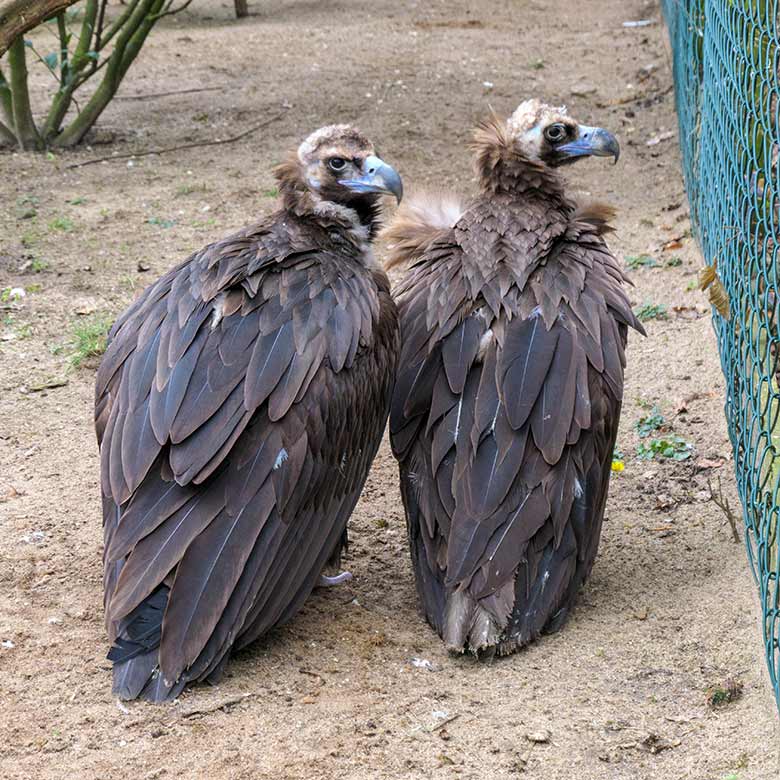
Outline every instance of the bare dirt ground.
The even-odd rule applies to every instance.
[[[0,154],[0,286],[26,287],[25,299],[3,305],[0,337],[0,774],[5,778],[230,778],[241,779],[508,778],[523,775],[541,780],[771,780],[779,775],[778,726],[762,655],[755,590],[742,544],[735,544],[722,512],[708,499],[707,478],[720,476],[732,505],[737,503],[722,408],[723,386],[707,304],[690,286],[701,260],[692,240],[680,172],[667,39],[656,5],[630,0],[399,3],[395,0],[256,0],[251,18],[236,23],[231,4],[204,1],[159,26],[101,123],[93,148],[52,156]],[[192,689],[171,706],[119,705],[112,699],[101,606],[99,468],[91,421],[94,370],[69,368],[70,333],[85,318],[118,313],[143,286],[191,251],[266,213],[273,207],[271,165],[317,126],[334,121],[358,122],[411,185],[436,183],[467,189],[472,185],[466,144],[470,128],[490,104],[505,114],[530,94],[568,105],[574,117],[616,130],[625,150],[618,166],[590,160],[571,170],[575,185],[619,205],[618,231],[610,242],[622,258],[648,254],[660,265],[632,270],[634,304],[666,304],[668,319],[647,321],[649,339],[632,338],[620,447],[627,467],[613,479],[601,554],[574,616],[562,632],[513,657],[487,665],[450,657],[418,616],[393,457],[383,445],[351,525],[353,543],[347,563],[356,576],[349,587],[316,593],[298,619],[235,659],[222,685]],[[654,403],[696,453],[684,463],[639,460],[635,424]],[[282,119],[240,142],[73,169],[68,164],[102,156],[234,135],[285,106]],[[718,709],[708,705],[708,693],[730,677],[743,685],[742,698]],[[211,90],[136,101],[129,97],[205,86]],[[649,28],[622,28],[623,20],[654,19]]]

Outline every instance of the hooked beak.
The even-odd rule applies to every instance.
[[[361,193],[371,193],[390,194],[394,195],[400,204],[403,194],[403,186],[401,178],[395,169],[376,156],[370,155],[365,159],[362,167],[361,174],[358,178],[341,180],[341,184],[354,192]]]
[[[602,128],[579,125],[578,139],[557,147],[556,152],[571,161],[580,157],[589,156],[612,156],[617,164],[620,152],[619,144],[616,137],[608,131]]]

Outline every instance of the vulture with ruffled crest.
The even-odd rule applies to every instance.
[[[402,194],[400,176],[376,155],[371,143],[354,128],[340,124],[315,131],[277,170],[281,207],[264,221],[198,251],[151,286],[116,320],[97,376],[95,417],[101,460],[104,525],[104,596],[116,694],[125,699],[170,700],[191,681],[218,679],[231,653],[293,617],[318,582],[327,563],[338,563],[348,519],[358,499],[383,433],[389,408],[399,345],[398,319],[386,275],[373,257],[371,243],[378,226],[380,193]]]
[[[626,279],[603,239],[612,210],[600,205],[579,206],[567,195],[557,167],[589,155],[619,157],[616,138],[603,129],[576,124],[564,110],[531,100],[522,103],[506,122],[493,115],[479,126],[472,141],[480,193],[463,205],[455,197],[420,197],[404,204],[386,233],[392,250],[388,265],[410,264],[395,295],[401,320],[402,350],[390,418],[391,444],[400,465],[401,484],[417,586],[424,613],[450,650],[487,656],[507,654],[562,624],[594,562],[600,535],[623,392],[624,353],[628,326],[641,331],[622,286]]]

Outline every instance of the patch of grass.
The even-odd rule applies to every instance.
[[[72,199],[66,200],[66,203],[70,205],[82,205],[88,202],[85,197],[79,196]]]
[[[49,269],[50,263],[44,259],[38,258],[34,258],[31,262],[30,269],[35,273],[40,273],[45,271]]]
[[[643,267],[650,268],[659,267],[659,264],[656,259],[648,255],[638,255],[634,256],[626,256],[625,259],[626,264],[629,269],[634,270]]]
[[[28,285],[24,288],[27,293],[35,293],[40,292],[42,288],[41,284],[36,283],[34,284]]]
[[[707,700],[709,705],[714,708],[723,707],[741,698],[744,686],[740,680],[733,678],[727,678],[723,683],[717,684],[710,687],[707,692]]]
[[[670,436],[656,438],[649,441],[644,441],[639,444],[636,450],[637,457],[642,460],[652,460],[657,456],[660,458],[678,461],[683,461],[689,459],[693,453],[693,445],[678,436]]]
[[[634,426],[640,437],[641,438],[646,438],[654,432],[663,428],[666,423],[665,419],[661,413],[660,409],[655,405],[650,414],[640,417]]]
[[[545,63],[543,59],[536,59],[529,63],[528,67],[533,70],[539,70],[544,69]]]
[[[665,262],[666,267],[680,267],[683,262],[681,258],[677,257],[671,257]]]
[[[653,319],[666,320],[668,317],[667,308],[665,304],[651,304],[650,302],[646,302],[633,311],[640,321],[645,321]]]
[[[186,183],[177,187],[174,197],[180,197],[187,196],[196,192],[207,192],[207,187],[204,183],[196,184]]]
[[[18,324],[17,320],[13,315],[7,314],[2,321],[3,326],[9,330],[12,334],[11,338],[14,338],[20,340],[28,338],[33,334],[32,324],[27,323]]]
[[[22,299],[25,294],[25,289],[18,287],[12,287],[8,286],[0,290],[0,303],[7,303]]]
[[[639,224],[646,227],[653,227],[654,223],[652,219],[646,218],[642,218],[639,220]]]
[[[273,187],[268,189],[263,192],[263,196],[269,198],[275,198],[279,196],[279,191],[277,187]]]
[[[59,230],[65,232],[71,232],[74,228],[74,222],[69,218],[65,216],[57,216],[48,223],[49,228],[53,230]]]
[[[22,234],[21,239],[22,245],[26,248],[31,248],[39,241],[39,237],[36,232],[32,230],[29,230]]]
[[[168,229],[172,227],[176,224],[176,220],[172,219],[165,219],[160,217],[151,217],[146,220],[147,223],[153,225],[158,226],[164,229]]]
[[[217,223],[215,217],[211,217],[204,220],[194,220],[191,224],[192,227],[197,228],[207,228],[214,227]]]
[[[691,292],[699,289],[698,279],[694,279],[690,280],[687,285],[685,289],[686,292]]]
[[[70,356],[70,362],[73,367],[77,368],[90,358],[99,357],[106,349],[108,332],[112,322],[112,318],[105,314],[98,314],[75,322],[72,327],[70,345],[71,349]]]

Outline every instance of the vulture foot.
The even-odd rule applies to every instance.
[[[337,586],[350,581],[353,579],[352,573],[348,571],[344,571],[334,576],[329,576],[321,574],[318,582],[317,587],[330,587]]]

